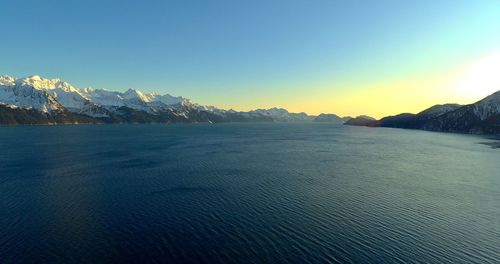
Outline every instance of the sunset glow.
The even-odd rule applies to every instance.
[[[451,87],[457,94],[465,99],[476,99],[494,92],[500,90],[500,51],[497,51],[489,55],[474,62],[461,71],[454,82]]]

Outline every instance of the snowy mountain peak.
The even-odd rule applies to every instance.
[[[130,88],[124,92],[109,91],[104,89],[94,89],[90,88],[79,89],[60,79],[47,79],[37,75],[33,75],[26,77],[17,79],[8,75],[0,76],[0,103],[16,105],[17,103],[27,101],[21,105],[29,105],[30,98],[20,98],[29,95],[28,91],[21,93],[17,90],[29,91],[34,89],[43,93],[38,93],[41,97],[45,93],[50,96],[64,107],[79,113],[90,107],[98,108],[102,106],[108,107],[120,107],[124,106],[139,110],[150,112],[167,109],[174,105],[189,107],[202,107],[191,103],[188,99],[172,96],[168,94],[162,95],[155,93],[144,93],[139,90]],[[45,109],[39,103],[34,103],[33,107],[39,110]]]
[[[15,80],[15,84],[17,85],[26,86],[30,86],[36,89],[43,90],[48,90],[59,89],[70,92],[75,92],[79,90],[77,89],[68,83],[59,79],[47,79],[43,78],[38,75],[33,75],[28,77],[22,78]]]
[[[189,105],[193,104],[189,100],[179,96],[180,97],[176,97],[169,94],[161,95],[154,93],[149,95],[151,96],[150,99],[151,101],[155,101],[163,103],[167,105],[174,105],[178,104],[185,105]]]
[[[30,86],[21,85],[17,85],[13,79],[7,78],[5,77],[1,79],[2,84],[0,87],[0,104],[5,105],[18,107],[23,108],[32,108],[40,111],[46,113],[63,109],[60,103],[51,95],[44,90],[35,89],[34,87]]]
[[[27,79],[40,80],[44,79],[38,75],[30,75],[32,76],[28,76]]]
[[[264,109],[258,109],[250,111],[251,112],[257,113],[265,115],[286,115],[290,113],[285,109],[281,108],[273,107],[274,108]]]
[[[15,78],[12,77],[7,75],[4,75],[0,76],[0,85],[14,85],[15,81]]]
[[[122,97],[125,99],[133,99],[137,98],[142,100],[146,102],[146,98],[142,92],[141,91],[130,88],[125,92],[124,92]]]
[[[88,87],[84,88],[81,90],[85,93],[90,93],[94,91],[95,90],[91,87]]]

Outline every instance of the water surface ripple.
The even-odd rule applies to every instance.
[[[475,136],[380,128],[375,129],[324,124],[196,124],[192,125],[136,125],[0,127],[0,263],[140,263],[148,259],[150,263],[500,263],[500,150],[491,147],[496,141]]]

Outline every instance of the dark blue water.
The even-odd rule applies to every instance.
[[[0,263],[98,263],[102,262],[228,263],[500,263],[500,150],[484,144],[492,141],[481,137],[405,130],[338,126],[326,124],[219,124],[215,125],[136,125],[0,127]]]

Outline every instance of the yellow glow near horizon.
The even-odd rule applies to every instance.
[[[313,113],[328,112],[353,116],[365,114],[378,118],[401,113],[417,113],[435,104],[453,103],[466,104],[472,103],[500,90],[500,49],[472,62],[447,72],[437,72],[433,75],[417,76],[410,80],[391,80],[370,84],[361,84],[351,92],[340,95],[332,95],[329,99],[324,99],[309,109]]]
[[[349,92],[338,96],[332,96],[329,101],[330,107],[337,109],[331,112],[344,116],[370,115],[376,118],[380,118],[385,116],[408,112],[415,113],[420,111],[435,104],[447,102],[443,89],[438,88],[444,83],[439,79],[431,78],[427,80],[420,79],[410,80],[402,80],[384,83],[362,85],[353,92]],[[327,112],[327,110],[323,110],[318,112]]]
[[[257,108],[284,107],[291,112],[305,112],[312,115],[323,113],[332,113],[342,116],[370,115],[376,118],[403,113],[417,113],[436,104],[454,103],[467,104],[475,102],[491,94],[500,89],[500,50],[491,53],[479,59],[462,65],[453,69],[437,71],[409,77],[390,76],[385,79],[365,81],[360,80],[352,83],[340,84],[336,82],[312,85],[310,89],[297,89],[295,94],[288,92],[281,95],[275,94],[262,95],[262,101],[266,100],[266,104],[255,105],[256,99],[248,95],[244,104],[236,105],[221,105],[227,108],[233,108],[246,111]],[[272,97],[272,101],[267,100]]]

